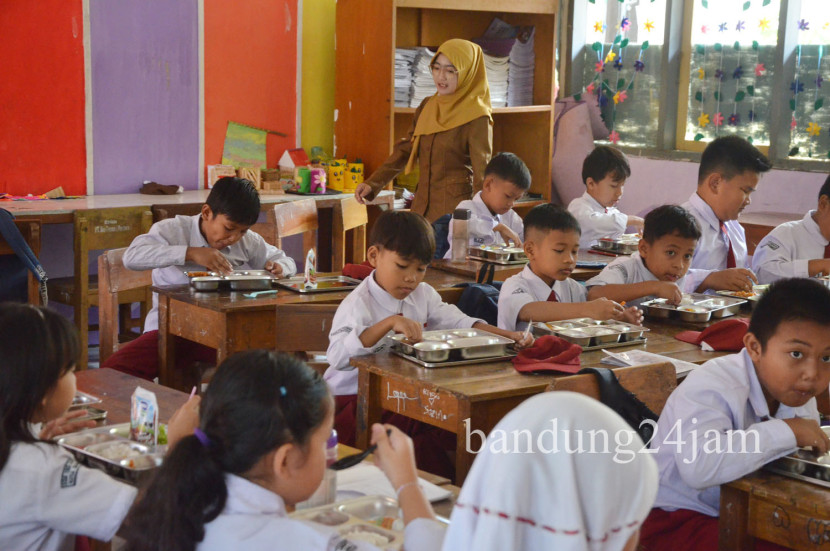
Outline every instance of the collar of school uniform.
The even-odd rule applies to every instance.
[[[718,234],[721,230],[721,222],[709,204],[695,192],[690,196],[689,201],[690,205],[695,209],[702,219],[712,227]]]
[[[609,207],[607,208],[601,204],[592,196],[586,191],[585,191],[582,197],[589,205],[593,210],[600,212],[608,212],[609,209],[614,207]]]
[[[366,279],[370,296],[382,307],[395,313],[402,313],[404,304],[410,303],[415,304],[412,295],[416,292],[414,291],[403,300],[396,299],[379,285],[375,279],[376,270]]]
[[[534,273],[530,267],[530,264],[526,264],[521,273],[522,278],[529,282],[534,295],[544,297],[540,300],[546,300],[551,291],[556,291],[558,281],[554,281],[553,286],[548,286],[538,275]],[[558,291],[556,295],[562,295]]]
[[[649,269],[637,250],[629,256],[632,261],[636,265],[638,270],[640,271],[644,281],[657,281],[658,279]],[[682,279],[678,280],[678,284]]]
[[[758,418],[761,419],[770,417],[769,408],[760,382],[758,379],[755,367],[745,347],[739,354],[744,364],[746,370],[749,387],[749,402]]]
[[[191,216],[191,234],[190,245],[195,247],[199,246],[206,247],[210,247],[200,229],[200,224],[201,214]]]
[[[812,216],[817,212],[814,210],[809,210],[802,220],[805,228],[812,238],[814,238],[816,242],[827,246],[828,242],[821,233],[820,228]]]
[[[472,200],[475,204],[480,206],[483,211],[484,212],[488,213],[490,217],[498,223],[500,223],[501,215],[493,214],[490,208],[486,205],[481,197],[482,192],[480,191],[475,194]]]
[[[283,517],[288,516],[283,499],[278,495],[265,488],[236,475],[226,473],[225,480],[228,491],[227,501],[223,512],[229,514],[267,514]]]

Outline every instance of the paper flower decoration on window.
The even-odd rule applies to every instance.
[[[591,93],[593,93],[595,86],[593,82],[590,82],[586,88],[586,92],[590,94]]]
[[[802,19],[798,21],[798,26],[799,30],[805,31],[809,30],[809,23],[806,19]]]
[[[702,80],[705,78],[705,72],[703,68],[699,68],[697,72],[698,72],[698,77],[701,81]]]
[[[745,22],[741,20],[739,20],[736,25],[736,31],[738,31],[739,32],[744,30],[745,28]]]
[[[767,18],[763,18],[759,21],[759,28],[762,30],[766,30],[769,28],[770,22]]]
[[[743,70],[742,66],[738,66],[733,72],[733,79],[738,80],[736,79],[740,79],[743,75]]]
[[[644,28],[646,32],[650,32],[654,29],[654,25],[653,21],[649,20],[647,20],[644,25]]]
[[[822,75],[818,75],[815,81],[817,88],[821,88],[822,84],[824,79],[820,76]]]
[[[724,77],[725,76],[723,71],[719,69],[715,71],[714,77],[719,80],[722,81],[723,81]]]
[[[755,120],[756,116],[755,112],[753,110],[749,110],[747,117],[749,122],[753,122]]]
[[[740,116],[738,113],[734,113],[728,117],[728,124],[733,126],[737,126],[740,122]]]
[[[616,58],[617,54],[610,50],[606,56],[605,61],[607,63],[612,61]]]
[[[608,97],[607,95],[602,93],[600,89],[600,93],[598,95],[598,104],[601,108],[606,106],[608,102]]]
[[[634,63],[634,68],[636,72],[641,72],[643,71],[645,66],[644,62],[638,59]]]
[[[702,113],[698,118],[698,123],[701,128],[705,128],[710,122],[709,115],[705,113]]]
[[[618,91],[613,97],[614,103],[616,104],[624,102],[627,98],[627,93],[624,89],[623,91]]]
[[[719,32],[725,32],[727,29],[727,24],[726,22],[719,24]]]
[[[719,112],[714,115],[713,118],[712,122],[714,126],[718,127],[722,125],[724,120],[723,114]]]
[[[609,141],[615,144],[617,144],[618,143],[620,139],[620,135],[619,134],[616,130],[612,130],[609,135]]]
[[[820,132],[821,129],[819,125],[813,122],[810,122],[807,126],[806,131],[811,135],[816,137],[819,136]]]
[[[804,91],[804,85],[803,83],[796,80],[791,83],[790,90],[795,94],[797,94]]]
[[[613,64],[614,68],[618,70],[621,70],[623,67],[622,61],[619,58],[615,60]]]
[[[626,30],[630,27],[630,21],[628,17],[622,19],[620,26],[621,30],[625,31]]]
[[[701,28],[701,33],[703,34],[707,34],[708,30],[708,26],[704,25]]]
[[[605,26],[601,21],[597,21],[594,25],[594,31],[598,33],[600,33],[604,31],[605,30]]]
[[[763,63],[759,63],[755,65],[754,73],[755,71],[755,76],[758,77],[762,76],[766,69]]]
[[[604,63],[600,61],[595,63],[595,72],[604,72]]]

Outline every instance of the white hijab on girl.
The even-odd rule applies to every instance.
[[[654,503],[658,486],[658,471],[652,456],[640,452],[644,443],[622,418],[605,405],[584,395],[562,391],[542,393],[525,401],[502,419],[488,437],[485,446],[476,459],[461,491],[443,547],[444,551],[464,549],[486,550],[592,550],[623,551],[636,534]],[[602,432],[607,434],[607,446],[603,445]]]

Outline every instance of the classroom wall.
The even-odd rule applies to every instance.
[[[303,0],[302,67],[301,145],[309,154],[312,147],[318,145],[331,155],[333,148],[334,117],[335,29],[336,0]]]
[[[39,194],[61,185],[68,194],[80,194],[86,191],[86,165],[85,142],[83,20],[81,0],[54,0],[4,0],[0,5],[0,34],[3,38],[0,53],[4,74],[0,83],[0,193],[25,194]]]

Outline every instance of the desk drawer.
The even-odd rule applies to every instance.
[[[815,511],[811,513],[799,509],[793,504],[778,504],[758,498],[751,498],[749,509],[749,535],[795,549],[809,549],[830,550],[830,518]]]

